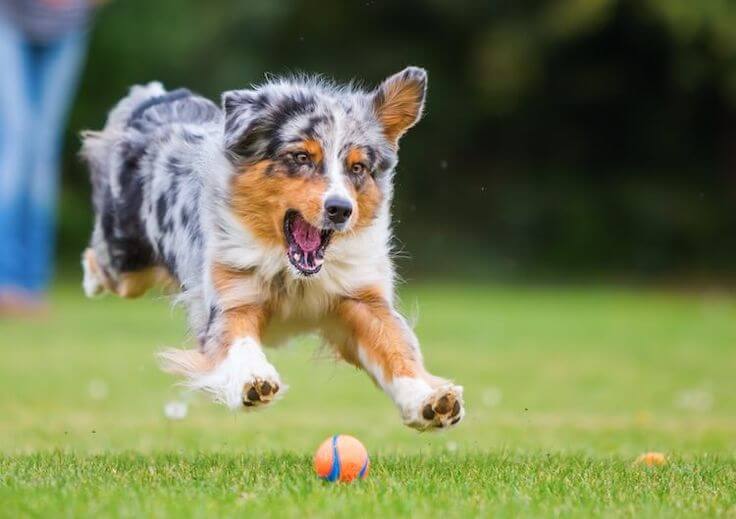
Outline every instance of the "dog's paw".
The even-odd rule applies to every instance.
[[[281,387],[278,381],[274,380],[265,380],[257,378],[244,384],[242,392],[242,405],[249,408],[266,405],[276,398]]]
[[[408,425],[420,430],[428,430],[448,428],[455,426],[463,419],[465,414],[463,400],[462,396],[463,390],[460,386],[449,385],[438,388],[421,403],[418,416]]]
[[[253,410],[268,404],[283,395],[287,388],[282,382],[277,371],[267,360],[260,346],[254,339],[246,338],[235,342],[228,348],[228,352],[224,359],[213,365],[212,361],[199,352],[185,351],[166,352],[161,356],[168,370],[186,375],[188,379],[186,383],[190,388],[201,390],[210,394],[216,402],[224,404],[231,409]]]

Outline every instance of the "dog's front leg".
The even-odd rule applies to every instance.
[[[211,334],[214,345],[214,356],[222,359],[213,372],[214,378],[219,378],[227,396],[225,403],[232,408],[243,406],[247,408],[254,408],[265,405],[284,392],[284,387],[276,370],[267,359],[262,349],[261,338],[269,320],[269,312],[265,303],[258,302],[256,283],[251,274],[215,262],[211,274],[211,281],[216,297],[216,305],[210,308]]]
[[[268,313],[262,305],[243,305],[223,311],[219,318],[221,330],[217,348],[222,351],[213,354],[221,359],[209,376],[218,381],[215,386],[220,388],[219,392],[225,396],[224,401],[230,408],[242,407],[251,408],[265,405],[284,392],[284,387],[276,370],[266,357],[261,346],[261,335],[268,319]]]
[[[165,370],[185,376],[189,387],[210,393],[215,400],[234,409],[240,408],[253,409],[267,404],[284,393],[285,388],[276,370],[266,357],[261,346],[261,337],[269,319],[269,313],[266,304],[254,303],[247,274],[217,265],[213,272],[213,295],[210,303],[208,324],[201,334],[202,346],[196,350],[166,350],[160,356]]]
[[[453,426],[460,422],[464,416],[462,388],[446,380],[431,375],[425,370],[417,339],[410,327],[378,289],[367,289],[340,301],[336,309],[336,315],[339,326],[345,333],[341,338],[338,330],[328,339],[335,343],[342,355],[347,361],[363,368],[393,400],[399,409],[405,424],[411,427],[422,430]]]

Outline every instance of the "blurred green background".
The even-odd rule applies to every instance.
[[[733,515],[736,510],[736,297],[722,289],[736,274],[736,51],[736,2],[729,0],[351,0],[116,0],[103,5],[92,31],[90,54],[66,134],[59,248],[63,274],[51,293],[52,311],[39,324],[13,319],[0,322],[0,393],[11,396],[0,401],[0,516],[242,516],[243,507],[258,517],[431,516],[673,516]],[[82,298],[78,260],[92,227],[88,177],[77,157],[79,130],[103,126],[107,110],[135,83],[160,80],[169,88],[185,86],[216,100],[223,91],[262,81],[265,75],[302,71],[373,85],[410,63],[429,69],[427,116],[402,142],[395,210],[402,276],[412,281],[400,288],[403,310],[415,320],[429,369],[464,384],[468,416],[450,435],[419,435],[402,426],[393,406],[357,371],[338,363],[312,339],[299,339],[294,347],[267,352],[291,388],[282,402],[262,414],[235,414],[179,390],[153,363],[153,350],[185,344],[183,316],[157,295],[133,303],[112,298],[91,302]],[[366,485],[335,491],[312,477],[309,458],[316,445],[338,430],[359,436],[374,457],[375,469]],[[671,462],[660,471],[640,471],[631,464],[640,452],[663,451]],[[189,403],[187,419],[171,420],[165,404]],[[673,282],[676,290],[626,285],[620,281]]]
[[[159,79],[169,87],[186,86],[216,100],[222,91],[261,81],[266,73],[316,72],[341,80],[357,78],[371,86],[409,63],[426,67],[431,75],[426,119],[403,140],[395,211],[401,248],[412,255],[401,263],[405,275],[568,278],[593,277],[723,279],[733,275],[736,256],[735,168],[736,92],[736,3],[724,0],[567,0],[518,2],[510,0],[339,1],[267,0],[201,2],[196,0],[126,0],[105,4],[93,29],[90,54],[67,133],[59,254],[74,263],[89,234],[91,214],[87,175],[76,157],[79,129],[101,127],[107,111],[133,83]]]

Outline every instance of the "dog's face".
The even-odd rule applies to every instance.
[[[232,210],[257,239],[264,244],[282,246],[296,275],[307,276],[320,272],[329,243],[360,231],[370,225],[391,195],[391,177],[396,164],[399,138],[420,119],[425,97],[427,77],[423,69],[410,67],[386,79],[375,91],[366,92],[348,87],[338,87],[310,79],[273,82],[254,89],[227,92],[222,96],[225,115],[225,146],[236,168],[231,195]]]

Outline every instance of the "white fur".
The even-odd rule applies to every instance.
[[[371,374],[378,384],[390,397],[398,409],[404,424],[415,429],[424,430],[430,427],[431,423],[422,416],[422,411],[426,405],[432,403],[443,395],[451,393],[461,401],[461,410],[458,416],[461,421],[464,417],[464,406],[462,405],[463,387],[430,376],[426,377],[396,377],[389,381],[384,378],[383,369],[371,361],[365,353],[359,346],[358,353],[362,365]],[[429,380],[440,383],[430,384]]]
[[[286,390],[276,370],[268,361],[259,344],[251,337],[236,340],[229,348],[226,357],[212,371],[202,374],[194,374],[190,376],[186,386],[210,393],[215,401],[222,403],[232,409],[242,408],[243,396],[243,389],[246,383],[251,383],[258,379],[278,384],[281,388],[278,394],[280,397]]]
[[[83,281],[83,289],[86,296],[90,298],[94,297],[100,294],[104,291],[104,287],[102,283],[98,278],[89,262],[88,257],[82,257],[82,265],[84,274]]]
[[[433,402],[443,395],[451,393],[461,401],[460,415],[455,416],[461,421],[464,417],[464,406],[462,405],[463,387],[448,383],[432,388],[425,380],[420,378],[399,377],[386,384],[385,390],[393,399],[400,411],[404,423],[411,427],[422,430],[427,428],[430,422],[422,416],[422,411],[427,404]]]
[[[332,146],[330,154],[325,157],[326,167],[325,169],[329,180],[329,186],[325,192],[323,200],[333,197],[338,197],[344,199],[351,200],[355,206],[356,201],[351,197],[346,178],[342,171],[343,169],[342,161],[340,157],[336,146]],[[343,120],[344,114],[340,111],[336,111],[334,116],[335,126],[335,135],[342,135],[344,124]]]
[[[211,230],[213,234],[206,256],[237,269],[254,271],[254,284],[244,285],[223,300],[221,295],[211,294],[224,306],[260,303],[269,292],[267,286],[285,270],[291,274],[285,278],[287,296],[279,310],[283,317],[302,317],[317,318],[323,315],[333,300],[350,294],[367,286],[378,286],[391,300],[393,292],[394,271],[390,256],[391,229],[387,200],[372,225],[357,234],[349,233],[334,240],[326,250],[325,262],[320,272],[308,278],[301,275],[290,265],[282,247],[267,247],[260,243],[243,224],[234,217],[230,206],[218,203]]]
[[[377,383],[391,398],[397,407],[404,422],[408,425],[421,422],[421,410],[424,403],[435,390],[424,380],[417,377],[397,377],[388,382],[385,378],[382,367],[375,364],[366,354],[364,349],[358,345],[358,355],[362,365],[372,376]]]
[[[390,383],[383,383],[382,386],[392,399],[398,408],[402,418],[405,424],[419,424],[424,422],[421,413],[424,404],[435,391],[427,382],[420,378],[398,377],[393,379]]]

